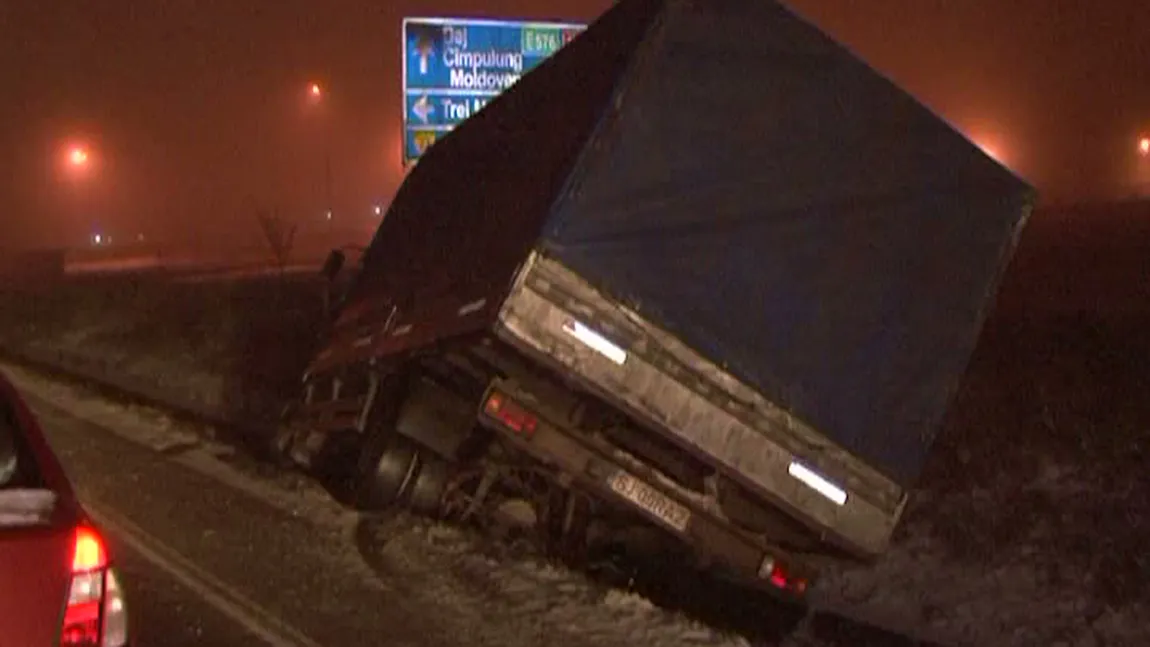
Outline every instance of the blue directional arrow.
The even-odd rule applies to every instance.
[[[423,124],[428,124],[430,115],[435,111],[434,105],[429,100],[428,95],[424,94],[413,104],[412,110],[413,114],[421,120]]]

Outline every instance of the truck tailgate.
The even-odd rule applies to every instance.
[[[875,557],[886,549],[906,501],[902,488],[724,371],[635,313],[607,298],[558,262],[534,252],[521,270],[501,311],[496,328],[500,338],[528,353],[540,356],[651,428],[655,429],[813,529],[821,537],[861,557]]]

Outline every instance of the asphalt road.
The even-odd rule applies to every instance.
[[[38,378],[15,380],[33,408],[89,510],[104,529],[124,576],[133,621],[143,645],[270,645],[290,647],[377,645],[498,645],[502,647],[537,645],[747,645],[742,640],[697,627],[633,599],[596,597],[569,576],[524,571],[519,575],[459,544],[429,542],[409,533],[388,543],[387,522],[368,522],[335,504],[309,482],[236,455],[228,447],[92,396],[59,395],[68,390]],[[774,637],[752,641],[763,645],[912,645],[921,644],[831,616],[817,615],[796,632],[784,616],[763,608],[761,625],[775,625]]]
[[[37,398],[28,398],[90,512],[108,533],[113,552],[121,561],[132,615],[143,644],[280,645],[284,646],[451,643],[436,630],[404,612],[406,603],[379,583],[348,548],[346,528],[337,512],[319,520],[292,513],[259,494],[262,490],[244,491],[244,474],[193,468],[195,464],[210,465],[198,449],[176,447],[165,451],[143,446]]]

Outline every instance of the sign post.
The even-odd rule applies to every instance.
[[[507,21],[453,18],[405,18],[403,22],[403,70],[404,129],[403,162],[406,168],[416,162],[427,148],[461,122],[481,109],[491,99],[515,83],[518,79],[582,32],[586,25],[564,23]]]

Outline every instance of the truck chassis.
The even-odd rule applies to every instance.
[[[302,401],[287,417],[280,448],[297,465],[345,484],[357,505],[368,508],[399,506],[447,520],[528,531],[563,556],[585,555],[609,544],[630,550],[692,556],[694,565],[790,596],[802,596],[827,560],[870,559],[882,552],[906,501],[901,489],[633,313],[606,299],[560,264],[537,252],[518,270],[509,291],[427,304],[420,311],[390,312],[383,325],[365,325],[326,349],[305,377]],[[793,477],[797,457],[842,485],[843,501]],[[493,325],[469,328],[467,322],[494,309]]]

